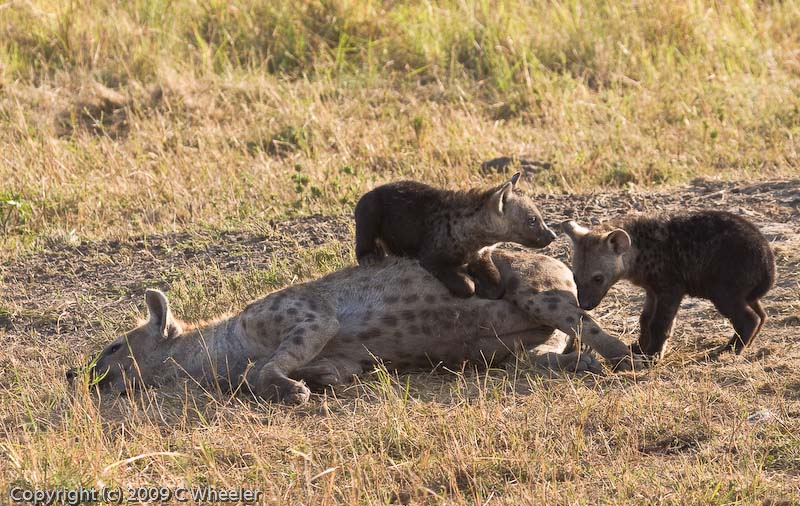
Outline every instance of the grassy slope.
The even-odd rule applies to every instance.
[[[258,3],[135,1],[62,2],[35,0],[0,4],[0,251],[9,260],[92,240],[128,240],[155,233],[190,233],[177,250],[199,248],[194,242],[227,229],[270,235],[275,221],[296,215],[348,213],[359,194],[379,182],[405,176],[458,187],[497,182],[502,176],[480,174],[480,161],[511,154],[553,164],[532,177],[540,191],[676,185],[700,175],[734,180],[797,176],[800,123],[800,7],[797,2],[628,2],[612,5],[582,0],[562,2],[284,2]],[[82,288],[50,287],[54,307],[27,309],[23,300],[3,296],[0,323],[11,313],[48,324],[0,328],[1,356],[0,485],[197,484],[233,485],[257,482],[273,501],[378,503],[390,500],[476,502],[492,498],[512,505],[526,499],[581,504],[598,502],[700,504],[752,503],[763,498],[796,497],[800,464],[795,425],[747,425],[745,417],[763,403],[782,416],[796,416],[798,380],[789,370],[736,362],[721,367],[669,362],[646,384],[626,378],[540,380],[510,366],[510,374],[435,376],[407,383],[380,374],[332,399],[294,410],[199,394],[187,401],[180,392],[151,392],[142,405],[107,400],[98,407],[88,391],[69,399],[60,378],[65,361],[111,338],[135,313],[142,287],[110,275],[100,283]],[[263,266],[237,277],[190,265],[159,279],[173,290],[181,312],[201,318],[243,303],[257,292],[316,275],[350,261],[350,249],[324,245],[289,265]],[[150,262],[142,247],[129,254],[88,252],[98,266]],[[78,332],[60,331],[63,314],[79,311],[92,324]],[[178,455],[153,456],[107,468],[127,458],[164,450]],[[70,270],[83,266],[77,249]],[[110,286],[121,294],[95,295]]]

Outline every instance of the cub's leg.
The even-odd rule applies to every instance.
[[[654,292],[650,290],[647,290],[643,308],[640,318],[640,335],[638,341],[632,344],[631,348],[634,353],[643,353],[642,349],[650,348],[650,336],[649,329],[652,318],[655,312],[656,302],[656,296]]]
[[[641,352],[647,355],[654,356],[660,356],[663,350],[665,343],[671,334],[673,323],[683,297],[683,293],[675,292],[665,292],[656,294],[653,314],[647,327],[647,338],[646,342],[642,342],[640,337],[640,343]]]
[[[490,299],[499,299],[503,296],[505,289],[500,271],[494,263],[492,259],[491,250],[483,252],[477,260],[469,264],[467,270],[474,279],[475,294],[480,297]]]
[[[355,239],[356,243],[355,250],[356,257],[359,265],[368,265],[376,262],[385,256],[384,250],[378,243],[381,227],[382,218],[380,202],[378,196],[372,192],[368,192],[359,200],[354,211],[356,224]]]
[[[289,319],[287,323],[277,326],[279,344],[273,355],[258,360],[247,372],[244,379],[254,395],[270,400],[296,404],[306,402],[310,395],[309,389],[302,383],[289,378],[290,374],[313,360],[330,340],[338,333],[339,323],[335,316],[335,312],[325,300],[298,298],[277,305],[276,311],[285,311],[285,315],[267,313],[248,318],[249,327],[258,329],[261,333],[273,326],[276,318]],[[259,335],[266,343],[273,336]],[[309,311],[309,305],[315,309]]]
[[[722,347],[719,351],[723,351],[732,350],[738,355],[748,346],[755,336],[760,328],[762,322],[762,318],[751,304],[742,298],[729,298],[725,299],[720,297],[712,301],[721,314],[730,320],[736,332],[727,344]]]
[[[750,306],[753,310],[759,317],[760,321],[757,327],[752,336],[751,341],[759,334],[761,329],[767,318],[767,314],[763,308],[761,304],[759,299],[755,299],[749,303]]]
[[[463,268],[456,266],[438,265],[421,262],[421,265],[443,283],[453,295],[463,298],[470,297],[475,294],[475,283],[466,273]]]

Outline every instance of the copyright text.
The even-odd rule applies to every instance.
[[[230,489],[221,489],[208,486],[198,487],[166,487],[151,486],[147,487],[124,487],[78,488],[28,489],[21,487],[12,487],[9,491],[9,498],[13,504],[30,504],[36,506],[74,506],[93,503],[110,505],[144,503],[193,503],[197,504],[230,503],[252,504],[260,501],[262,493],[258,490],[240,488]]]

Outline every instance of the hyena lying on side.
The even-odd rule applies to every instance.
[[[456,296],[469,297],[476,293],[485,298],[501,298],[503,291],[499,272],[493,262],[489,248],[500,242],[514,242],[531,248],[543,248],[557,237],[547,226],[532,199],[514,190],[521,174],[517,173],[507,182],[497,187],[486,190],[458,191],[438,189],[416,181],[402,181],[379,186],[362,196],[355,208],[356,232],[356,257],[360,265],[371,263],[388,254],[416,258]]]
[[[640,320],[640,337],[633,351],[655,356],[661,356],[666,341],[672,332],[673,322],[683,297],[687,295],[709,299],[732,324],[736,333],[718,352],[732,350],[738,355],[752,342],[766,319],[760,300],[772,286],[775,276],[774,257],[768,242],[753,223],[731,213],[712,211],[667,217],[637,216],[612,220],[592,232],[571,221],[562,224],[563,229],[573,242],[573,267],[581,308],[591,309],[598,305],[610,287],[620,279],[627,279],[646,290],[646,300]]]
[[[570,270],[558,260],[526,252],[517,254],[495,252],[494,260],[509,285],[505,300],[457,299],[415,261],[407,259],[387,259],[372,266],[347,268],[316,280],[279,290],[247,306],[243,312],[202,326],[188,327],[174,318],[165,295],[152,289],[145,294],[150,320],[108,345],[97,358],[92,374],[105,374],[98,384],[123,392],[127,381],[155,384],[180,375],[189,375],[199,381],[215,382],[229,389],[244,388],[262,398],[293,403],[306,402],[310,393],[305,383],[317,386],[337,384],[373,367],[375,357],[397,371],[430,367],[440,362],[457,368],[465,361],[497,363],[517,351],[539,345],[538,363],[568,370],[590,370],[598,365],[589,355],[576,352],[562,354],[576,334],[602,356],[623,368],[633,367],[628,348],[622,342],[606,334],[585,312],[577,308],[575,287]]]

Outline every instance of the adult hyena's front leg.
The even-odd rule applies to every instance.
[[[299,298],[281,304],[274,310],[264,310],[263,314],[249,320],[250,325],[267,332],[271,330],[278,332],[279,345],[272,355],[259,360],[246,372],[245,381],[253,394],[268,400],[281,401],[292,404],[298,404],[307,401],[310,395],[309,389],[301,382],[289,378],[291,374],[314,360],[327,343],[338,333],[339,323],[335,316],[335,312],[324,301]],[[273,336],[263,335],[263,339],[268,342]],[[281,320],[282,324],[274,325],[277,319]]]
[[[538,292],[530,288],[520,287],[520,289],[508,291],[505,297],[537,321],[553,327],[571,336],[575,336],[610,362],[619,370],[625,370],[642,367],[641,357],[632,356],[628,347],[621,341],[607,334],[592,318],[589,314],[577,306],[574,294],[564,290],[553,290]]]

